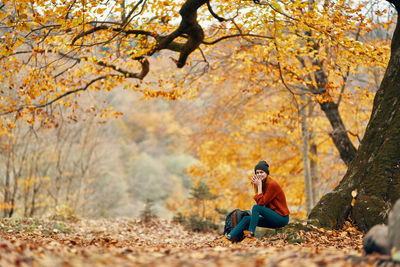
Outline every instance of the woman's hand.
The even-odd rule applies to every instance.
[[[253,175],[251,179],[251,183],[254,184],[256,183],[256,177],[257,179],[256,175]]]
[[[261,184],[261,180],[257,175],[253,175],[252,180],[251,178],[251,183],[254,183],[252,184],[259,186],[257,185]]]

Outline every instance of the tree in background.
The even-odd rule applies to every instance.
[[[20,122],[11,131],[12,135],[2,137],[3,149],[0,154],[2,161],[0,172],[6,174],[1,180],[2,217],[55,215],[65,219],[68,215],[90,217],[138,216],[149,197],[154,198],[154,212],[163,217],[170,217],[166,207],[174,212],[185,202],[192,185],[190,177],[182,171],[195,161],[193,157],[185,153],[185,133],[188,129],[180,126],[173,117],[168,103],[157,101],[144,102],[129,93],[121,99],[118,94],[112,100],[109,95],[100,93],[92,104],[92,110],[101,108],[102,99],[107,99],[111,102],[119,105],[122,110],[131,108],[133,102],[137,113],[131,113],[119,119],[110,119],[104,124],[104,117],[94,116],[82,108],[74,112],[82,119],[76,122],[61,121],[57,128],[43,130],[38,122],[31,126]],[[66,117],[68,110],[60,108]],[[84,99],[91,99],[85,95]]]
[[[37,127],[20,124],[11,131],[12,135],[2,138],[5,148],[0,154],[2,161],[0,169],[4,176],[1,180],[2,190],[1,194],[3,206],[2,217],[10,217],[14,215],[28,217],[41,215],[53,212],[62,206],[67,206],[72,213],[82,213],[86,212],[87,199],[90,194],[94,179],[99,173],[95,167],[99,160],[96,156],[96,148],[98,144],[97,134],[101,131],[100,127],[96,127],[92,116],[83,128],[82,124],[65,126],[62,122],[58,128],[44,133]]]
[[[213,212],[206,213],[206,201],[211,201],[217,199],[219,196],[211,193],[208,185],[203,182],[198,183],[200,184],[194,185],[190,194],[191,196],[189,200],[190,203],[189,214],[183,214],[182,209],[174,216],[173,220],[177,222],[181,223],[187,228],[193,231],[197,231],[206,232],[218,229],[217,221],[221,218],[218,218],[216,212],[220,212],[218,208],[214,208]]]
[[[211,193],[209,188],[208,185],[201,181],[198,185],[193,187],[193,191],[191,192],[191,196],[192,198],[195,202],[195,206],[200,207],[198,206],[202,206],[202,212],[197,215],[201,216],[204,220],[206,217],[206,200],[213,200],[218,198],[218,195],[215,195]]]

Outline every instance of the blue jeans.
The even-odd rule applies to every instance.
[[[279,228],[284,226],[288,224],[289,220],[289,215],[283,216],[270,209],[260,205],[254,205],[252,209],[252,215],[243,217],[236,227],[229,233],[230,238],[232,239],[241,234],[244,230],[248,228],[248,230],[254,234],[255,232],[256,226],[267,228]]]

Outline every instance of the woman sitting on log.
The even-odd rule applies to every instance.
[[[278,183],[270,178],[269,173],[269,166],[266,161],[260,161],[254,168],[255,173],[251,180],[255,193],[254,199],[257,204],[252,207],[252,212],[251,216],[245,216],[238,224],[226,237],[230,240],[232,240],[243,232],[245,238],[253,238],[257,225],[258,227],[273,228],[279,228],[288,224],[289,220],[289,213],[284,192]]]

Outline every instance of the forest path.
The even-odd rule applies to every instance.
[[[89,220],[80,219],[74,222],[60,222],[56,221],[27,219],[21,220],[4,220],[0,220],[0,266],[60,266],[64,267],[75,266],[201,266],[308,266],[373,266],[378,260],[377,256],[364,257],[362,253],[362,235],[350,227],[345,230],[337,231],[327,231],[323,229],[307,232],[300,231],[299,236],[305,241],[300,244],[289,244],[284,235],[279,234],[270,238],[257,238],[249,242],[231,243],[214,233],[198,233],[187,231],[180,225],[161,220],[154,221],[146,224],[139,220],[129,219],[111,219]]]

